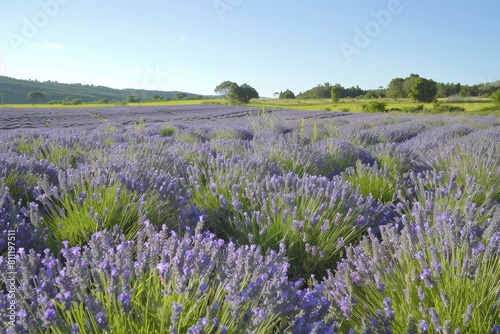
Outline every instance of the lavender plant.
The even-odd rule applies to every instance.
[[[371,197],[364,198],[347,182],[338,177],[331,181],[324,177],[305,176],[301,178],[292,173],[281,176],[276,175],[262,177],[262,173],[249,173],[245,167],[248,163],[236,159],[226,162],[221,156],[210,160],[211,167],[203,174],[191,169],[190,182],[197,186],[193,191],[192,201],[211,210],[207,212],[216,232],[220,231],[225,238],[233,238],[241,244],[257,243],[266,249],[272,249],[282,241],[286,244],[292,265],[292,277],[307,277],[312,274],[320,276],[341,257],[344,244],[356,241],[369,226],[376,227],[387,222],[390,217],[389,213]]]
[[[498,332],[500,253],[498,178],[498,117],[411,117],[315,112],[274,111],[248,116],[248,107],[197,106],[139,110],[143,121],[130,108],[104,109],[89,118],[84,114],[59,115],[49,121],[55,127],[69,121],[79,127],[15,130],[0,133],[0,332],[108,333],[197,332],[307,333]],[[15,231],[15,268],[5,241]],[[162,131],[162,124],[175,124],[175,133]],[[13,323],[8,316],[10,304],[16,310]],[[14,281],[7,275],[8,269],[16,272]],[[194,228],[201,215],[206,223]]]
[[[289,282],[286,275],[289,267],[283,244],[279,252],[270,252],[265,257],[257,246],[236,247],[233,243],[227,244],[208,232],[201,232],[201,226],[181,237],[165,228],[157,232],[152,225],[146,222],[137,236],[136,241],[127,241],[125,236],[116,227],[113,232],[101,231],[93,235],[88,245],[81,247],[69,247],[67,242],[61,252],[63,258],[59,260],[47,251],[42,254],[20,250],[16,259],[19,264],[19,274],[22,278],[18,289],[22,302],[17,303],[17,319],[14,326],[3,327],[10,332],[35,331],[41,328],[56,333],[77,332],[81,333],[128,332],[142,333],[163,332],[181,333],[194,331],[224,333],[251,331],[256,333],[285,332],[299,333],[313,329],[327,333],[334,333],[337,325],[334,318],[328,315],[329,301],[321,296],[322,288],[301,290],[301,282]],[[0,293],[1,303],[8,301],[6,294]],[[0,266],[7,265],[0,256]]]
[[[415,203],[410,214],[402,217],[400,230],[397,225],[381,227],[382,237],[379,241],[373,234],[363,239],[358,246],[350,246],[335,273],[330,272],[325,282],[329,297],[335,305],[335,310],[345,316],[343,326],[366,330],[369,323],[388,328],[394,332],[424,332],[428,330],[450,332],[457,329],[466,332],[491,332],[500,321],[500,282],[497,278],[500,267],[500,214],[498,210],[487,218],[487,224],[480,223],[447,209],[434,211],[425,209],[421,204]]]

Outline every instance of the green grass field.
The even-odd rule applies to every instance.
[[[415,102],[410,99],[401,99],[397,100],[391,99],[341,99],[339,102],[335,103],[328,99],[318,100],[301,100],[297,99],[283,100],[266,99],[264,100],[253,100],[248,104],[253,106],[310,110],[325,110],[338,111],[361,112],[365,111],[363,107],[371,101],[377,101],[387,103],[386,109],[400,109],[401,111],[423,105],[425,110],[433,110],[433,103],[427,103]],[[446,102],[446,99],[439,99],[446,105],[451,105],[464,108],[466,113],[479,114],[500,114],[500,107],[496,106],[490,99],[471,99],[450,103]]]
[[[420,114],[433,113],[433,103],[427,103],[415,102],[410,99],[341,99],[339,102],[335,103],[328,99],[313,99],[309,100],[295,99],[260,99],[258,100],[251,100],[248,106],[262,108],[274,108],[306,110],[343,111],[350,112],[366,112],[365,106],[372,101],[382,102],[386,104],[386,109],[394,113],[407,113],[407,110],[422,105],[425,111],[417,112]],[[228,102],[222,99],[211,99],[209,100],[189,100],[133,103],[110,103],[106,104],[88,103],[77,105],[47,104],[5,104],[0,107],[9,108],[30,108],[35,106],[37,108],[87,108],[133,106],[161,106],[180,105],[201,104],[205,103],[226,105]],[[450,102],[446,99],[438,99],[445,105],[460,107],[466,110],[463,112],[454,112],[449,114],[455,114],[460,113],[486,115],[491,114],[500,115],[500,107],[494,104],[491,99],[469,98],[462,98]]]

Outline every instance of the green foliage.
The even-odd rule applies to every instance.
[[[31,137],[27,137],[22,135],[19,140],[18,149],[21,152],[23,152],[29,155],[34,155],[37,150],[41,145],[42,144],[42,140],[33,136]]]
[[[433,102],[433,110],[435,113],[450,112],[463,112],[466,110],[462,107],[444,104],[443,102],[436,99]]]
[[[37,185],[37,181],[40,177],[30,172],[22,173],[17,172],[19,171],[10,171],[6,174],[0,174],[0,179],[4,178],[3,179],[3,183],[9,188],[9,193],[15,201],[24,205],[28,203],[36,200],[32,194],[32,189]]]
[[[248,115],[247,119],[252,130],[255,133],[262,131],[271,131],[276,132],[279,128],[278,117],[275,112],[268,111],[264,108],[261,108],[255,116],[251,111]]]
[[[232,129],[228,129],[218,130],[220,129],[216,130],[216,131],[214,139],[238,139],[239,137],[239,135],[236,130]]]
[[[410,113],[424,112],[424,105],[420,104],[422,105],[417,105],[413,107],[406,107],[402,109],[402,111]]]
[[[218,319],[214,321],[207,321],[209,325],[203,326],[207,333],[247,333],[250,327],[254,333],[272,333],[281,327],[287,328],[289,312],[267,314],[258,324],[243,320],[245,313],[262,307],[265,296],[258,295],[253,298],[246,298],[237,308],[234,302],[230,302],[227,284],[232,283],[233,278],[227,277],[225,273],[235,268],[229,268],[235,261],[231,259],[232,252],[206,248],[206,253],[196,254],[195,261],[199,261],[202,256],[216,258],[209,273],[198,269],[189,275],[189,279],[172,264],[167,274],[162,274],[158,268],[149,269],[131,280],[130,301],[126,305],[110,291],[118,289],[120,285],[127,285],[125,277],[119,277],[113,282],[106,268],[92,268],[91,279],[97,282],[103,288],[93,292],[97,302],[103,306],[112,333],[135,333],[139,334],[162,333],[198,333],[191,329],[202,319]],[[71,333],[73,324],[77,324],[82,333],[105,333],[99,325],[95,315],[84,306],[84,301],[74,302],[67,308],[54,298],[56,308],[62,319],[58,324],[46,329],[53,333]],[[251,262],[244,264],[243,270],[249,270],[240,276],[241,281],[236,282],[243,291],[249,290],[251,284],[256,285],[257,278],[250,275]],[[169,247],[170,256],[182,256],[182,240],[177,240],[178,245]],[[261,285],[268,286],[276,282],[266,278]],[[200,243],[193,237],[193,243]],[[196,233],[202,232],[197,228]],[[162,275],[169,275],[167,279]],[[279,253],[278,257],[284,257]]]
[[[279,99],[295,99],[296,97],[294,93],[290,90],[288,89],[283,92],[280,92],[279,95]]]
[[[296,98],[307,99],[330,99],[331,97],[331,90],[332,86],[328,83],[323,84],[325,85],[318,85],[315,87],[303,93],[299,93]]]
[[[363,164],[358,160],[355,168],[348,168],[345,173],[345,179],[351,182],[358,187],[359,192],[366,197],[370,195],[386,203],[394,200],[393,196],[397,193],[398,178],[392,178],[388,168],[379,168],[376,162],[373,166]]]
[[[142,99],[135,96],[131,94],[129,94],[126,99],[126,102],[129,103],[137,103],[141,102]]]
[[[107,104],[109,103],[109,99],[108,98],[105,98],[95,101],[95,103],[100,104]]]
[[[491,95],[492,100],[499,106],[500,106],[500,90],[499,88],[496,92]]]
[[[419,77],[415,79],[415,80],[409,91],[408,96],[416,101],[423,102],[427,102],[427,103],[431,102],[436,98],[437,92],[437,87],[435,82],[424,78]]]
[[[395,99],[407,97],[403,89],[404,79],[402,78],[394,78],[396,79],[392,79],[388,86],[387,91],[387,96]]]
[[[432,167],[436,170],[449,170],[454,171],[458,183],[466,185],[467,189],[475,189],[471,194],[473,200],[478,206],[500,200],[500,176],[498,172],[500,169],[500,150],[499,146],[494,144],[498,137],[492,136],[485,136],[482,141],[473,144],[457,145],[450,150],[438,148],[428,156]]]
[[[383,309],[384,299],[390,298],[394,311],[394,320],[390,325],[394,333],[405,333],[409,325],[409,319],[425,319],[433,331],[438,332],[429,314],[423,310],[434,309],[444,323],[445,319],[451,322],[451,328],[461,328],[463,332],[476,333],[488,333],[498,319],[494,312],[497,295],[500,290],[500,281],[497,276],[500,269],[500,257],[491,257],[484,261],[479,258],[477,270],[473,273],[468,273],[468,258],[471,247],[467,245],[461,245],[447,252],[432,251],[432,248],[420,249],[422,259],[416,259],[417,250],[412,253],[399,251],[400,244],[393,244],[388,247],[396,254],[400,255],[396,261],[386,262],[387,268],[395,268],[391,270],[384,270],[380,279],[381,283],[385,286],[383,294],[378,291],[375,284],[369,286],[355,287],[353,291],[355,298],[359,298],[351,319],[347,323],[360,326],[362,317],[367,314],[377,314],[377,309]],[[442,266],[433,277],[433,287],[426,285],[420,277],[420,273],[427,269],[426,264],[438,262]],[[371,253],[369,243],[362,243],[363,250]],[[480,284],[473,280],[473,276],[482,278]],[[475,311],[469,312],[470,305],[475,306]],[[439,240],[429,240],[430,245]],[[473,291],[473,293],[462,293],[465,291]],[[465,316],[470,312],[470,317]],[[405,294],[400,293],[405,290]]]
[[[188,98],[188,95],[185,93],[180,92],[175,94],[175,99],[178,100],[182,100]]]
[[[225,81],[215,87],[214,92],[220,95],[225,99],[227,99],[227,95],[231,89],[232,86],[236,84],[236,83],[229,81]]]
[[[340,99],[342,91],[342,86],[339,84],[337,84],[332,87],[330,92],[331,94],[331,98],[333,102],[338,102]]]
[[[44,159],[65,170],[69,168],[76,168],[77,163],[83,158],[84,154],[82,149],[76,144],[71,147],[61,146],[56,143],[48,141],[44,141],[38,138],[26,138],[25,136],[21,136],[19,140],[18,149],[20,152],[24,152],[39,159]]]
[[[259,95],[257,91],[252,87],[245,83],[240,86],[237,83],[229,81],[225,81],[215,87],[214,91],[219,94],[232,103],[241,103],[246,104],[252,99],[258,99]]]
[[[181,142],[188,143],[195,143],[200,141],[199,137],[196,136],[188,132],[184,131],[180,132],[176,132],[175,137],[176,140]]]
[[[319,277],[325,274],[327,269],[332,268],[342,256],[344,250],[343,245],[355,242],[366,232],[366,227],[361,227],[356,223],[359,218],[359,206],[352,210],[346,210],[346,202],[353,202],[357,194],[350,184],[339,179],[338,187],[342,188],[342,200],[335,203],[330,198],[320,194],[316,196],[306,196],[306,183],[295,191],[287,188],[280,193],[252,203],[246,196],[244,186],[236,193],[217,178],[214,182],[217,188],[216,193],[212,192],[208,183],[200,184],[199,188],[193,191],[192,199],[196,204],[201,205],[208,209],[208,215],[211,221],[217,222],[217,228],[224,237],[231,238],[239,244],[256,244],[262,247],[264,251],[275,248],[281,241],[285,243],[291,264],[290,275],[293,279],[308,278],[312,275]],[[324,223],[312,223],[311,214],[316,214],[319,221]],[[234,201],[240,202],[244,208],[238,209],[233,206]],[[222,209],[221,197],[227,199],[226,209]],[[295,219],[291,215],[287,210],[292,205]],[[283,202],[287,195],[291,204]],[[253,212],[250,216],[245,212]],[[325,202],[329,204],[325,209]],[[309,245],[315,250],[310,250]]]
[[[404,79],[404,81],[402,85],[402,89],[405,97],[409,97],[410,92],[412,87],[417,79],[417,78],[421,77],[417,74],[413,74],[412,72],[412,74]]]
[[[174,221],[169,219],[175,217],[175,207],[167,201],[159,199],[159,194],[153,193],[148,195],[139,193],[128,189],[117,182],[110,184],[102,183],[97,185],[85,182],[80,185],[76,185],[68,192],[55,193],[48,191],[49,200],[47,213],[43,214],[44,224],[49,228],[52,238],[52,248],[56,250],[61,247],[61,242],[67,240],[71,246],[84,245],[89,241],[92,234],[105,229],[111,230],[117,225],[129,239],[133,238],[141,226],[138,222],[142,219],[148,219],[154,224],[170,224],[175,227]]]
[[[231,85],[231,87],[227,95],[228,100],[232,102],[238,102],[246,104],[247,103],[252,99],[258,99],[259,95],[257,91],[252,87],[245,83],[240,86],[236,84]]]
[[[63,100],[60,102],[64,105],[78,105],[82,104],[82,99],[76,98],[75,98],[68,97]]]
[[[35,104],[36,103],[41,102],[45,100],[45,96],[43,93],[39,92],[31,92],[27,94],[27,99]]]
[[[169,137],[174,136],[176,131],[176,127],[172,125],[166,125],[160,129],[160,135],[163,137]]]
[[[370,112],[385,112],[387,104],[383,102],[375,101],[370,101],[366,106],[366,110]]]
[[[135,122],[134,122],[133,126],[134,128],[134,132],[138,135],[143,135],[145,130],[145,126],[146,126],[145,122],[142,116],[141,115],[139,123]]]

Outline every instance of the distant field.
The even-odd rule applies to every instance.
[[[310,100],[292,99],[287,100],[283,99],[261,99],[257,100],[252,100],[245,107],[293,109],[298,110],[335,111],[366,112],[365,106],[372,101],[376,101],[386,103],[386,110],[397,109],[390,112],[398,112],[407,113],[406,110],[422,105],[425,111],[419,114],[432,113],[433,109],[433,103],[427,103],[415,102],[410,99],[401,99],[397,100],[389,99],[341,99],[339,102],[335,103],[328,99],[314,99]],[[110,103],[106,104],[86,103],[79,105],[43,104],[4,104],[1,108],[49,108],[53,109],[68,108],[109,108],[131,106],[164,106],[187,105],[213,104],[228,105],[228,102],[222,99],[212,99],[210,100],[191,100],[133,103]],[[493,103],[490,99],[470,98],[465,98],[450,102],[448,99],[439,99],[445,105],[460,107],[465,109],[465,113],[470,114],[486,115],[491,114],[500,115],[500,108]],[[447,114],[460,114],[460,112],[455,112]]]
[[[433,103],[428,103],[414,102],[409,99],[401,99],[397,100],[389,99],[341,99],[338,103],[334,103],[330,100],[326,99],[320,100],[300,100],[296,99],[284,100],[264,99],[266,100],[254,100],[248,105],[255,106],[262,106],[280,108],[310,110],[323,110],[340,111],[363,112],[363,105],[367,104],[371,101],[377,101],[387,103],[387,110],[394,109],[399,109],[403,110],[407,108],[413,108],[419,105],[423,105],[425,109],[433,110]],[[466,113],[479,114],[500,114],[500,110],[490,99],[469,99],[450,103],[443,99],[438,99],[447,105],[451,105],[464,108]]]
[[[0,105],[0,108],[34,108],[32,107],[41,108],[84,108],[105,107],[107,108],[112,107],[135,106],[158,106],[181,105],[192,105],[201,104],[205,101],[201,100],[183,100],[179,101],[174,101],[152,102],[130,103],[110,103],[106,104],[102,103],[85,103],[78,105],[49,104],[18,104],[8,104]]]
[[[98,108],[92,105],[82,105],[81,107],[51,108],[34,107],[30,105],[13,108],[0,108],[0,130],[29,129],[39,129],[80,127],[91,128],[96,126],[113,124],[128,125],[136,124],[143,122],[150,125],[167,123],[184,125],[191,124],[196,124],[213,127],[217,125],[238,126],[247,124],[247,117],[251,114],[257,114],[259,108],[248,106],[206,105],[201,104],[193,105],[168,105],[134,104],[122,106],[102,106]],[[347,116],[349,113],[340,113],[320,111],[308,111],[279,109],[275,112],[286,120],[295,121],[299,119],[333,119],[339,116]]]

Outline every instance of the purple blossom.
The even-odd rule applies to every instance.
[[[429,326],[427,322],[425,320],[421,320],[420,323],[420,328],[421,328],[423,332],[427,332],[429,330]]]

